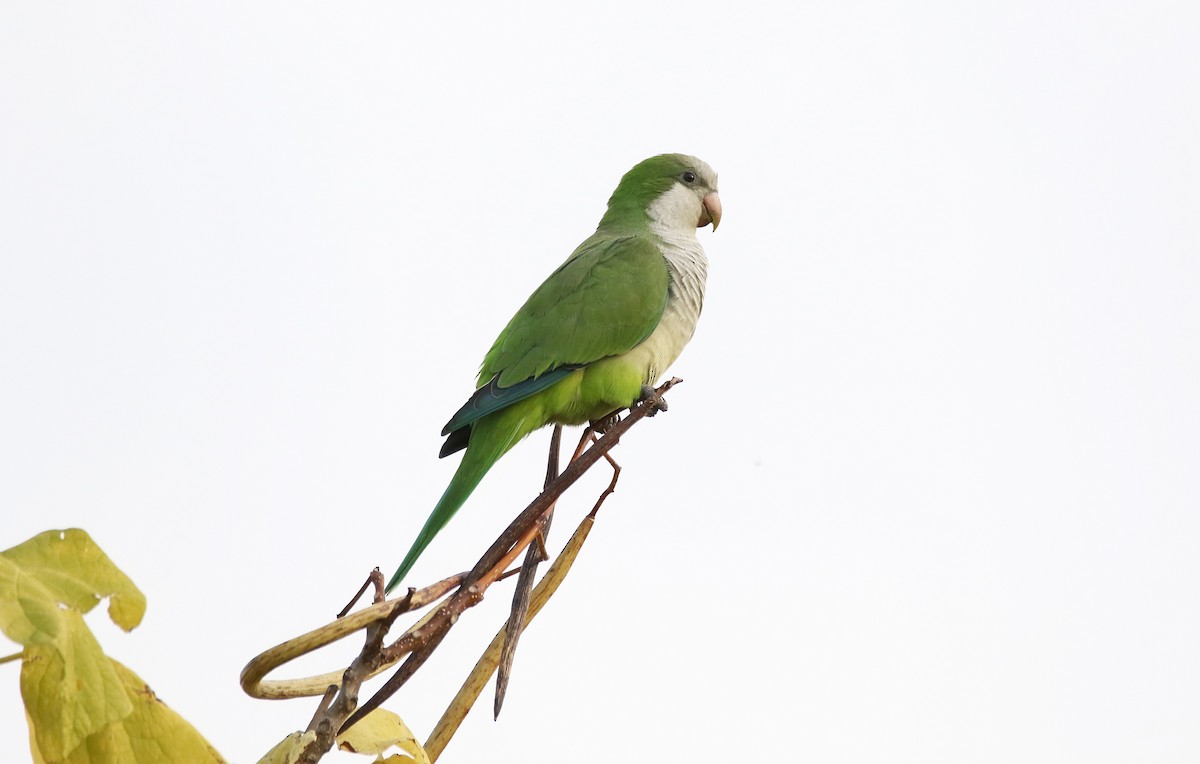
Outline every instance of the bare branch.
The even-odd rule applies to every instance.
[[[494,719],[498,717],[502,707],[518,642],[526,621],[529,603],[529,596],[533,586],[537,565],[548,558],[543,542],[536,546],[532,545],[527,548],[525,559],[515,589],[503,648],[498,668],[493,707]],[[558,475],[558,465],[561,442],[561,425],[556,425],[551,440],[544,488],[548,488]],[[540,520],[537,539],[544,540],[548,534],[555,508],[553,503]],[[585,433],[572,457],[572,461],[578,458],[591,432],[590,427],[585,429]]]
[[[495,636],[439,720],[423,747],[431,761],[435,762],[457,730],[486,685],[498,663],[507,630],[505,625]],[[567,544],[531,593],[527,622],[531,622],[557,590],[572,566],[595,522],[594,517],[590,514],[583,518]]]
[[[661,396],[682,380],[670,379],[654,391],[654,398],[637,405],[598,440],[586,433],[575,456],[562,473],[550,479],[557,465],[548,463],[547,485],[541,494],[528,505],[487,550],[472,569],[419,590],[410,588],[402,598],[385,600],[380,572],[376,569],[351,602],[357,600],[374,583],[374,604],[260,654],[244,667],[240,681],[245,692],[253,697],[273,699],[318,695],[323,697],[307,729],[316,736],[297,761],[316,762],[336,743],[336,736],[397,692],[437,648],[463,612],[481,601],[489,585],[511,574],[505,570],[548,526],[550,513],[559,497],[602,457],[614,467],[613,479],[528,599],[527,616],[520,613],[525,607],[514,600],[512,652],[523,623],[533,618],[567,573],[593,522],[596,511],[614,489],[621,469],[608,453],[634,424],[664,407]],[[266,680],[266,674],[290,661],[360,630],[366,631],[363,649],[347,669],[294,680]],[[460,722],[453,702],[425,747],[435,760]],[[440,600],[440,604],[385,648],[382,643],[397,617],[427,607]],[[402,666],[366,703],[358,707],[358,692],[363,682],[406,658]],[[486,668],[485,683],[498,661],[507,628],[493,642],[497,655]],[[527,554],[526,566],[530,583],[534,566]],[[498,683],[496,713],[502,701],[503,687]],[[485,668],[483,658],[471,677]],[[466,707],[472,705],[479,692],[475,690]],[[590,437],[594,445],[582,450]]]

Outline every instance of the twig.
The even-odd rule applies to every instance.
[[[578,459],[571,463],[545,492],[537,497],[508,527],[486,552],[469,574],[469,579],[476,579],[492,567],[495,563],[518,539],[522,534],[563,491],[577,480],[618,442],[620,438],[637,422],[656,409],[649,405],[639,405],[634,407],[626,417],[614,426]],[[660,396],[682,381],[674,377],[655,390]]]
[[[612,492],[619,469],[606,454],[626,431],[657,408],[644,404],[633,407],[628,415],[582,453],[528,505],[489,548],[469,572],[454,576],[420,590],[410,589],[403,598],[385,601],[380,586],[376,585],[375,604],[269,650],[253,659],[242,671],[241,682],[244,691],[257,698],[278,698],[320,695],[324,697],[308,728],[317,734],[297,761],[315,762],[335,744],[336,736],[382,703],[403,685],[434,651],[463,612],[481,601],[488,586],[506,576],[506,566],[536,538],[542,517],[571,485],[603,456],[615,465],[614,478],[569,543],[581,543],[601,502]],[[347,669],[297,680],[265,680],[266,674],[287,662],[364,628],[367,632],[363,649]],[[399,615],[426,607],[457,588],[444,602],[386,647],[382,646],[385,635]],[[408,659],[374,696],[356,710],[361,683],[401,660],[407,654]],[[567,552],[565,548],[531,598],[528,620],[540,609],[539,592],[546,591],[547,599],[561,579],[547,583]],[[660,397],[681,380],[671,379],[655,391]],[[333,683],[340,688],[332,702],[324,698]],[[576,546],[564,566],[568,570],[578,550]],[[440,746],[454,733],[451,729]]]
[[[502,648],[507,639],[511,619],[495,636],[439,720],[423,747],[431,762],[436,762],[459,727],[501,659]],[[528,612],[523,629],[529,624],[557,590],[572,566],[595,521],[596,514],[607,497],[612,494],[621,468],[611,458],[615,475],[592,509],[583,519],[563,550],[531,594]]]
[[[324,714],[318,710],[308,728],[316,732],[316,738],[308,746],[298,761],[304,764],[314,764],[335,745],[337,735],[340,731],[337,721],[345,718],[353,712],[357,704],[359,688],[364,680],[380,667],[381,646],[385,637],[395,620],[404,610],[397,608],[385,617],[370,624],[367,628],[364,648],[343,674],[340,690],[333,693],[333,700],[329,704],[325,701],[336,688],[330,687],[321,701],[326,707]],[[411,589],[401,602],[410,602],[415,592]],[[383,597],[382,588],[377,587],[376,597],[378,602]]]
[[[307,731],[316,731],[325,718],[330,707],[339,689],[338,685],[332,683],[327,689],[318,706],[306,730]]]
[[[374,601],[378,602],[384,598],[380,595],[383,588],[383,578],[380,570],[377,566],[372,571],[354,596],[338,614],[336,617],[341,618],[347,615],[354,605],[365,592],[370,585],[374,584],[376,589],[376,597]]]
[[[322,695],[330,684],[338,684],[344,673],[343,669],[301,679],[279,680],[264,679],[268,673],[301,656],[314,651],[383,620],[424,608],[440,599],[460,584],[466,574],[461,573],[418,591],[410,590],[403,598],[380,602],[267,650],[255,658],[243,669],[240,680],[243,691],[252,697],[263,699],[284,699]],[[391,664],[381,664],[373,673],[379,673]]]
[[[423,747],[432,762],[437,760],[486,685],[497,665],[507,629],[507,624],[495,636],[439,720]],[[583,518],[567,544],[531,593],[527,624],[533,620],[567,575],[594,523],[594,518],[589,514]]]
[[[657,408],[652,405],[639,405],[576,459],[536,498],[510,524],[484,554],[469,573],[459,590],[432,615],[427,629],[407,632],[385,650],[385,662],[398,660],[399,656],[420,648],[435,634],[451,628],[463,611],[481,601],[485,590],[507,566],[506,560],[511,560],[533,537],[537,520],[557,498],[613,447],[632,426]],[[381,689],[343,725],[345,729],[381,703],[403,685],[401,683]],[[660,396],[682,381],[674,377],[655,390]]]
[[[525,621],[537,566],[549,556],[543,554],[544,544],[529,546],[514,591],[506,635],[497,672],[493,709],[495,720],[499,716],[507,689],[512,664]],[[555,425],[551,440],[544,488],[548,488],[557,477],[562,430],[561,425]],[[538,539],[546,539],[553,519],[555,505],[552,504],[540,520]],[[571,459],[578,458],[590,428],[586,428],[584,437]]]

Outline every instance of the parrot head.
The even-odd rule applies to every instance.
[[[721,219],[722,210],[717,185],[717,174],[708,164],[698,158],[681,154],[663,154],[645,160],[637,164],[623,176],[608,203],[608,210],[600,225],[627,222],[632,218],[657,224],[669,230],[678,229],[692,230],[712,224],[715,232]]]

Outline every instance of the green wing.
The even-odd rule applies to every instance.
[[[534,292],[501,333],[482,362],[476,395],[450,420],[442,433],[453,437],[446,447],[464,448],[466,433],[452,434],[482,417],[541,391],[574,369],[601,359],[626,352],[648,337],[660,321],[668,299],[669,272],[664,258],[653,240],[639,236],[610,237],[598,234],[586,241]]]
[[[586,364],[628,351],[649,336],[661,318],[667,302],[669,277],[666,262],[656,244],[648,238],[633,236],[615,238],[595,236],[579,247],[530,297],[498,337],[482,363],[479,378],[480,387],[495,378],[502,389],[561,366]]]

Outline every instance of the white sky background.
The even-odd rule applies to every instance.
[[[456,459],[436,460],[440,427],[469,394],[479,359],[526,295],[593,229],[619,176],[640,158],[665,151],[695,152],[719,170],[726,215],[720,232],[698,232],[711,260],[708,300],[696,338],[671,372],[685,379],[665,416],[638,426],[615,453],[626,469],[571,577],[524,637],[503,716],[493,724],[487,696],[448,749],[445,761],[599,761],[1182,762],[1200,758],[1200,517],[1200,151],[1200,26],[1191,3],[1008,3],[985,9],[952,2],[898,8],[886,3],[509,6],[377,4],[8,5],[0,29],[0,503],[5,548],[48,528],[84,527],[149,596],[144,625],[125,636],[98,610],[88,619],[104,643],[235,762],[251,762],[310,717],[315,702],[265,703],[242,695],[237,673],[257,651],[329,620],[375,564],[390,575],[452,473]],[[423,558],[412,578],[424,582],[467,567],[540,485],[547,432],[509,454]],[[507,585],[466,617],[428,666],[390,703],[423,738],[507,610]],[[0,761],[28,761],[16,664],[0,667]],[[607,478],[598,472],[564,502],[550,544],[557,549]],[[296,670],[334,668],[350,648]]]

